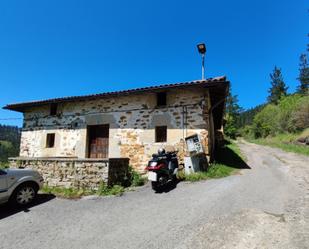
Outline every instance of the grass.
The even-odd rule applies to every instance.
[[[0,161],[0,169],[10,168],[9,167],[9,162],[4,161]]]
[[[59,187],[53,187],[46,185],[44,185],[40,191],[44,193],[51,194],[52,194],[59,197],[72,199],[76,199],[86,195],[91,195],[95,193],[95,191],[88,190],[84,189],[71,188]]]
[[[82,197],[83,196],[93,195],[104,196],[115,195],[119,196],[123,194],[125,190],[125,188],[119,185],[115,185],[111,187],[103,183],[101,183],[98,189],[98,190],[75,188],[56,187],[52,187],[45,184],[41,190],[41,192],[49,194],[52,194],[58,197],[72,199],[77,199]]]
[[[262,145],[267,145],[267,146],[279,148],[283,150],[288,152],[292,152],[304,155],[309,156],[309,146],[296,144],[295,142],[298,138],[303,137],[309,136],[309,129],[305,129],[302,133],[298,134],[278,134],[277,136],[257,139],[246,139],[250,142],[256,143]]]
[[[229,154],[229,159],[233,161],[231,162],[234,163],[239,164],[239,162],[237,158],[238,157],[245,162],[246,161],[247,161],[246,157],[243,155],[239,147],[236,142],[237,141],[228,140],[227,143],[226,147],[231,151],[235,153],[236,154],[232,156],[230,155]],[[230,153],[226,153],[224,154],[228,154]],[[236,155],[238,156],[235,156]],[[222,162],[222,159],[221,160]]]
[[[207,171],[197,172],[190,174],[184,176],[185,180],[193,182],[203,180],[215,178],[220,178],[228,176],[237,173],[239,169],[249,168],[245,161],[246,161],[244,155],[242,155],[240,150],[236,143],[232,141],[226,141],[226,145],[222,148],[218,149],[216,153],[216,161],[210,164]]]
[[[59,197],[71,199],[75,199],[80,198],[83,196],[91,195],[106,196],[112,195],[121,196],[124,192],[128,190],[132,190],[132,186],[133,187],[141,186],[145,184],[147,180],[146,178],[142,176],[137,172],[130,166],[129,169],[128,179],[128,183],[127,188],[124,187],[120,185],[117,185],[109,186],[103,182],[100,184],[97,190],[90,189],[74,188],[56,187],[52,187],[45,185],[41,190],[41,192],[51,194],[53,194]]]
[[[10,141],[0,140],[0,145],[4,147],[4,148],[8,148],[12,147],[12,143]]]
[[[132,166],[129,166],[129,174],[130,182],[129,180],[131,187],[135,187],[142,186],[148,181],[146,177],[141,176],[139,173],[134,170]]]
[[[207,171],[205,171],[197,172],[186,175],[185,176],[185,181],[189,181],[193,182],[203,180],[214,178],[220,178],[228,176],[234,173],[235,171],[235,169],[231,167],[222,164],[214,163],[213,164],[212,163]]]
[[[122,186],[118,185],[114,185],[110,187],[103,183],[101,183],[97,191],[96,190],[96,194],[100,196],[115,195],[120,196],[125,192],[125,188]]]
[[[187,175],[184,176],[184,180],[193,182],[208,179],[225,177],[236,173],[240,169],[245,168],[249,168],[245,162],[245,158],[242,154],[237,144],[233,141],[227,141],[224,147],[217,150],[216,157],[216,161],[209,165],[208,170],[203,172],[198,172]],[[122,195],[125,191],[130,189],[130,187],[143,186],[148,180],[135,171],[130,166],[129,171],[129,184],[128,188],[118,185],[108,186],[102,182],[97,190],[87,189],[68,188],[60,187],[52,187],[45,185],[41,190],[41,192],[55,195],[59,197],[72,199],[81,198],[82,196],[93,195],[105,196],[112,195]]]

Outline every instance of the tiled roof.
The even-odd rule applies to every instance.
[[[225,76],[221,76],[219,77],[211,78],[203,80],[199,80],[187,82],[168,84],[153,86],[126,90],[110,92],[101,93],[88,95],[78,96],[72,96],[68,97],[56,98],[44,100],[34,101],[19,103],[9,104],[3,107],[3,109],[13,110],[18,111],[22,111],[28,107],[37,106],[54,103],[70,102],[75,101],[81,101],[90,99],[94,99],[113,96],[119,96],[131,94],[135,93],[139,93],[155,91],[165,90],[173,88],[180,88],[193,86],[214,87],[219,85],[228,83]]]

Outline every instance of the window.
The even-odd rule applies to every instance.
[[[47,148],[51,148],[54,147],[55,141],[55,133],[49,133],[51,134],[47,134],[46,141],[46,146]]]
[[[156,126],[155,129],[155,142],[166,142],[167,140],[167,126]]]
[[[161,93],[157,93],[157,106],[166,106],[167,101],[166,100],[166,92],[159,92]]]
[[[57,115],[57,111],[58,105],[57,103],[52,103],[50,106],[50,115],[55,116],[53,115]]]

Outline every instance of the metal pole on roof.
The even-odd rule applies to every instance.
[[[202,80],[206,79],[205,78],[205,68],[204,64],[205,58],[205,54],[202,54]]]
[[[206,45],[203,43],[201,43],[197,45],[198,52],[202,55],[202,80],[206,79],[205,78],[205,68],[204,64],[206,51]]]

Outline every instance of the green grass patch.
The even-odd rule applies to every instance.
[[[83,189],[72,188],[58,187],[53,187],[46,185],[44,185],[40,191],[44,193],[51,194],[56,195],[54,196],[71,199],[76,199],[86,195],[90,195],[95,194],[95,191],[91,190]]]
[[[257,139],[246,139],[250,142],[251,142],[262,145],[267,145],[267,146],[279,148],[283,150],[288,152],[292,152],[304,155],[309,156],[309,146],[297,144],[296,143],[295,141],[300,137],[304,136],[308,133],[308,129],[303,132],[304,133],[296,134],[280,134],[276,136],[272,137],[263,138]]]
[[[246,157],[243,155],[238,145],[237,146],[237,141],[229,140],[228,141],[226,145],[226,148],[233,152],[234,154],[233,156],[229,155],[229,160],[233,161],[232,162],[232,163],[239,164],[239,161],[237,161],[238,157],[245,162],[246,161],[247,161]],[[223,151],[223,155],[226,155],[230,153],[228,153]],[[217,159],[220,161],[220,158]]]
[[[140,174],[134,170],[132,166],[129,166],[129,183],[130,187],[136,187],[145,185],[145,184],[148,180],[148,179]]]
[[[203,180],[215,178],[220,178],[229,176],[238,172],[238,170],[245,168],[249,168],[245,161],[246,161],[244,156],[241,152],[236,142],[228,140],[223,148],[218,149],[216,153],[216,158],[215,162],[210,164],[207,171],[197,172],[190,174],[184,176],[184,180],[193,182]]]
[[[73,188],[57,187],[53,187],[45,185],[43,187],[40,191],[44,193],[51,194],[52,194],[58,197],[72,199],[77,199],[83,197],[81,196],[96,195],[101,196],[116,195],[120,196],[124,193],[125,189],[124,187],[117,185],[112,186],[108,186],[104,183],[101,183],[98,189],[98,190],[89,189]]]
[[[9,167],[9,162],[5,161],[0,161],[0,169],[10,168]]]
[[[89,189],[74,188],[56,187],[52,187],[45,185],[43,187],[40,191],[44,193],[53,194],[59,197],[71,199],[81,198],[83,196],[92,195],[105,196],[112,195],[121,196],[124,192],[128,190],[132,190],[132,187],[142,186],[147,182],[147,178],[142,176],[131,167],[129,169],[126,185],[125,183],[124,186],[118,185],[108,186],[106,183],[102,182],[99,186],[97,190]]]
[[[219,178],[228,176],[236,172],[237,170],[235,168],[222,164],[216,163],[212,163],[210,167],[207,172],[206,172],[209,178]]]
[[[241,152],[239,147],[237,143],[237,141],[231,140],[226,140],[226,142],[225,146],[216,150],[215,157],[215,164],[226,165],[224,166],[230,167],[236,169],[240,169],[249,168],[249,167],[246,163],[246,158]]]
[[[213,164],[212,163],[207,171],[197,172],[186,175],[185,176],[185,180],[193,182],[203,180],[215,178],[220,178],[228,176],[236,172],[236,169],[222,164],[214,163]]]
[[[12,143],[8,141],[2,140],[0,140],[0,146],[2,146],[6,148],[10,148],[12,145]]]
[[[120,196],[125,192],[125,188],[122,186],[118,185],[108,186],[104,183],[101,183],[97,191],[96,190],[96,194],[100,196],[115,195]]]

